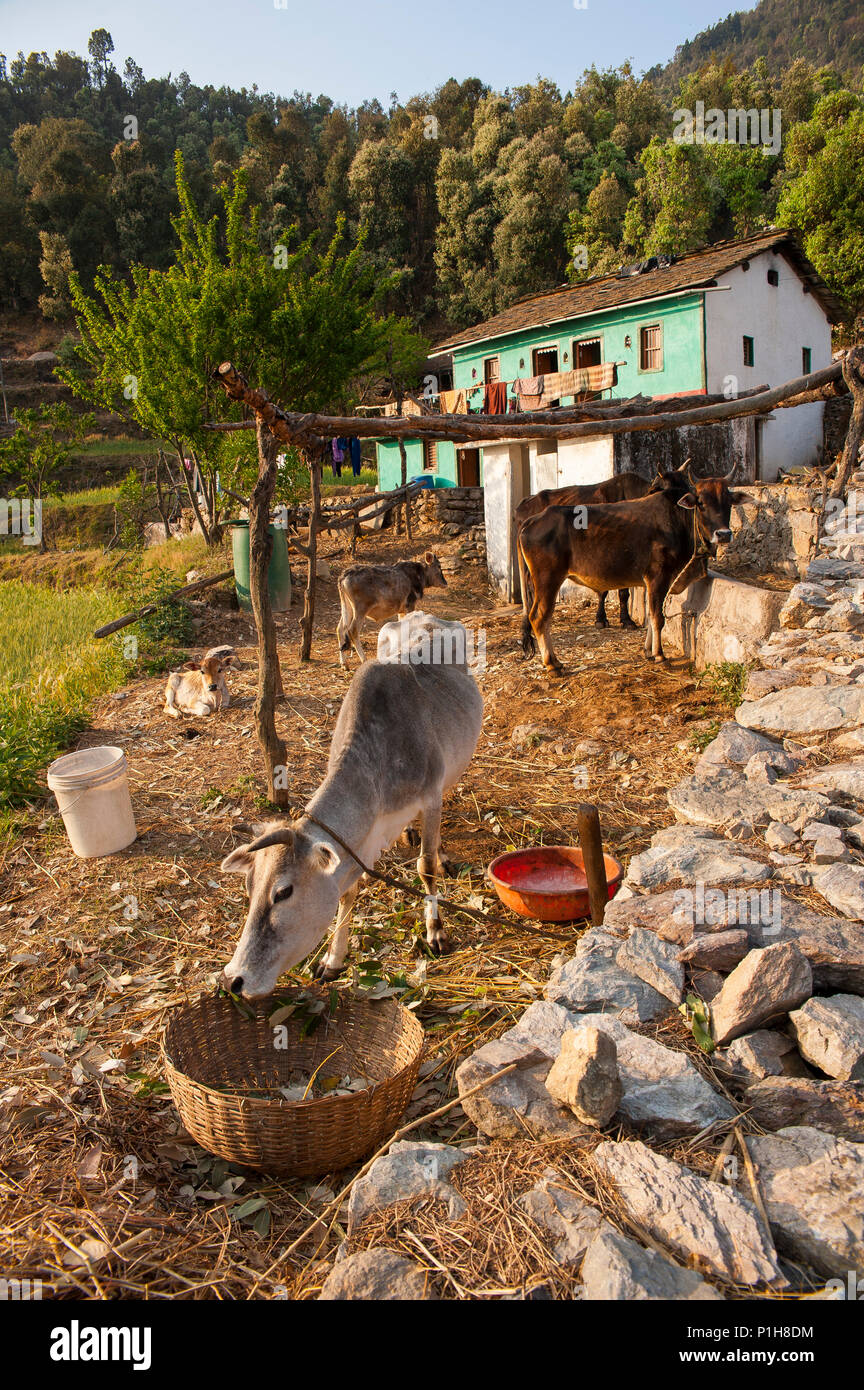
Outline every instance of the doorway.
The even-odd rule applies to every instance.
[[[573,342],[573,366],[576,371],[602,364],[602,341],[601,337],[597,337]],[[587,391],[579,394],[575,399],[583,401],[600,399],[602,394],[600,391]]]
[[[557,373],[559,369],[559,359],[557,346],[556,347],[538,348],[533,350],[532,358],[534,375],[539,377]],[[559,400],[544,401],[544,407],[554,407],[560,404]]]
[[[480,487],[480,448],[464,448],[457,451],[457,461],[458,485],[464,487]]]

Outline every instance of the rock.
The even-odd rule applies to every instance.
[[[573,956],[552,974],[545,988],[545,998],[576,1013],[607,1012],[621,1017],[624,1022],[645,1022],[666,1016],[674,1009],[671,1001],[644,981],[618,965],[615,959],[620,943],[615,937],[592,928],[580,941]]]
[[[783,1033],[773,1030],[758,1030],[733,1040],[722,1057],[718,1052],[717,1057],[737,1080],[752,1084],[769,1077],[806,1075],[806,1069],[797,1051],[794,1040]]]
[[[744,728],[778,734],[799,734],[824,732],[840,728],[847,729],[864,724],[864,689],[854,686],[830,686],[818,688],[795,686],[769,694],[756,701],[743,703],[736,712],[736,719]]]
[[[835,837],[822,836],[813,843],[812,862],[818,865],[824,865],[850,861],[852,856],[841,841]]]
[[[771,1284],[777,1287],[785,1285],[771,1237],[762,1228],[755,1207],[733,1189],[710,1180],[657,1153],[640,1142],[601,1143],[592,1154],[593,1161],[615,1188],[634,1220],[678,1258],[708,1274],[750,1286]]]
[[[719,1046],[745,1033],[755,1030],[770,1019],[778,1017],[796,1008],[811,996],[813,987],[812,971],[808,961],[795,943],[787,942],[751,951],[728,977],[722,989],[711,1005],[712,1030],[715,1042]]]
[[[637,928],[651,930],[662,940],[684,945],[689,941],[693,933],[694,908],[685,901],[679,890],[671,890],[661,893],[643,895],[622,899],[619,893],[606,907],[603,925],[603,930],[617,936],[627,937]]]
[[[591,1131],[578,1121],[571,1112],[556,1103],[546,1090],[545,1081],[565,1030],[573,1025],[578,1017],[555,1005],[539,1003],[530,1006],[515,1027],[469,1056],[456,1070],[456,1080],[465,1113],[481,1132],[490,1137],[507,1139],[533,1137],[538,1139],[586,1137]],[[531,1037],[531,1015],[536,1020],[538,1010],[546,1010],[545,1026],[550,1015],[556,1018],[557,1036],[553,1040],[542,1034],[536,1042]],[[471,1097],[464,1094],[510,1063],[516,1063],[516,1069]]]
[[[717,1094],[686,1055],[633,1031],[609,1013],[578,1015],[555,1004],[537,1002],[529,1007],[514,1028],[480,1049],[458,1067],[456,1077],[460,1095],[514,1059],[523,1060],[519,1069],[462,1102],[466,1113],[482,1132],[492,1137],[524,1138],[527,1133],[545,1137],[585,1137],[593,1132],[552,1099],[544,1084],[554,1060],[559,1056],[565,1031],[587,1027],[602,1031],[615,1043],[622,1094],[618,1114],[634,1127],[646,1129],[660,1141],[698,1132],[715,1121],[731,1118],[734,1112],[727,1099]]]
[[[847,916],[859,921],[864,918],[864,874],[860,865],[832,864],[814,868],[812,880],[813,884],[830,905]]]
[[[516,726],[511,735],[511,742],[518,750],[522,751],[527,747],[535,747],[546,741],[553,740],[559,737],[561,731],[551,726],[534,723],[524,723]]]
[[[810,1126],[784,1128],[774,1135],[746,1138],[773,1233],[780,1249],[829,1276],[844,1276],[850,1268],[864,1274],[864,1146],[830,1135]]]
[[[601,1229],[607,1226],[599,1211],[584,1199],[562,1186],[562,1180],[555,1170],[549,1170],[539,1184],[518,1198],[518,1204],[534,1222],[555,1237],[553,1252],[556,1259],[563,1265],[578,1265],[583,1259],[588,1246]]]
[[[840,918],[819,914],[781,893],[777,918],[777,929],[769,934],[759,924],[750,931],[752,944],[760,945],[793,940],[811,963],[815,989],[839,991],[864,995],[864,926]]]
[[[318,1301],[403,1301],[434,1300],[436,1296],[430,1291],[428,1274],[419,1264],[408,1260],[387,1249],[372,1249],[349,1255],[336,1264],[324,1283]]]
[[[615,958],[618,965],[644,981],[676,1005],[680,1004],[683,994],[685,973],[674,945],[661,939],[648,928],[634,928],[627,940],[618,950]]]
[[[744,766],[744,777],[749,781],[772,783],[779,776],[788,776],[797,771],[801,760],[780,749],[774,751],[764,751],[753,755]]]
[[[857,562],[838,559],[827,556],[821,555],[815,557],[808,566],[805,577],[809,580],[840,580],[859,577],[864,572],[864,568]]]
[[[733,721],[723,724],[715,739],[705,748],[696,764],[697,770],[716,765],[731,764],[744,766],[754,754],[764,752],[783,751],[776,741],[761,734],[753,732]]]
[[[648,849],[631,859],[625,881],[629,885],[647,888],[662,887],[671,882],[700,883],[708,885],[732,882],[754,882],[771,877],[774,869],[754,858],[734,849],[724,840],[707,829],[690,826],[673,826],[657,831]]]
[[[546,1079],[546,1089],[554,1100],[570,1109],[584,1124],[598,1128],[606,1127],[617,1110],[623,1093],[618,1069],[616,1044],[608,1033],[584,1024],[577,1029],[565,1032],[562,1039],[562,1048]]]
[[[864,800],[864,757],[844,762],[832,764],[808,775],[803,781],[802,785],[826,792],[833,801],[838,795]]]
[[[810,620],[805,626],[825,632],[850,632],[859,629],[864,623],[864,609],[847,599],[842,599],[835,603],[825,612]]]
[[[795,832],[787,825],[777,822],[772,822],[765,832],[765,841],[770,848],[776,850],[783,850],[796,843],[798,838]]]
[[[790,1021],[795,1032],[801,1054],[808,1061],[827,1075],[840,1080],[864,1080],[864,999],[856,995],[838,994],[827,998],[811,998],[802,1008],[790,1013]]]
[[[766,1078],[748,1087],[741,1100],[748,1106],[753,1119],[766,1130],[778,1130],[790,1125],[812,1126],[855,1142],[864,1141],[864,1083],[832,1080],[815,1080],[805,1077],[782,1076]]]
[[[844,752],[860,752],[864,747],[864,728],[857,728],[839,736],[834,740],[833,749]]]
[[[722,767],[709,767],[681,781],[667,793],[667,799],[679,821],[702,826],[728,826],[741,821],[752,827],[763,827],[772,820],[793,825],[821,815],[829,804],[827,797],[818,792],[797,790],[781,783],[772,785],[750,781],[737,769]]]
[[[590,1244],[582,1266],[583,1300],[590,1301],[674,1300],[679,1301],[722,1301],[722,1296],[693,1271],[673,1264],[654,1251],[646,1249],[604,1222],[604,1229],[597,1234]]]
[[[464,1200],[445,1179],[452,1168],[465,1161],[472,1151],[434,1143],[415,1143],[403,1141],[394,1144],[388,1153],[377,1159],[370,1169],[353,1187],[348,1204],[348,1234],[352,1234],[370,1213],[404,1199],[423,1194],[435,1197],[445,1203],[452,1219],[463,1215],[466,1209]]]
[[[691,988],[705,1003],[710,1003],[721,990],[724,982],[724,977],[716,971],[698,969],[694,969],[691,980]]]
[[[768,693],[797,683],[796,673],[792,670],[780,668],[773,670],[754,670],[749,673],[743,696],[745,701],[753,701]]]
[[[825,586],[815,582],[795,584],[779,613],[779,621],[782,628],[801,628],[814,616],[814,612],[829,609],[831,601]]]
[[[714,970],[727,974],[735,968],[748,952],[750,948],[748,932],[741,928],[723,932],[701,933],[695,936],[688,945],[678,952],[678,961],[699,969]]]
[[[824,821],[811,821],[804,826],[801,835],[801,839],[804,843],[815,842],[823,838],[830,837],[842,839],[842,827],[833,825]]]
[[[586,739],[577,743],[573,750],[574,754],[579,758],[592,759],[600,756],[605,752],[604,745],[596,740],[592,739]]]

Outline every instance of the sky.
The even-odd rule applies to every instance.
[[[122,72],[126,57],[133,56],[148,77],[188,72],[193,82],[252,88],[288,96],[296,89],[353,106],[376,96],[386,107],[394,90],[401,100],[431,90],[449,77],[477,76],[497,90],[549,76],[566,92],[587,66],[614,67],[629,59],[638,73],[673,56],[676,45],[739,8],[754,7],[745,0],[737,7],[731,0],[513,0],[323,0],[71,0],[0,0],[0,51],[11,58],[19,52],[68,50],[84,55],[91,30],[107,28],[115,41],[114,65]]]

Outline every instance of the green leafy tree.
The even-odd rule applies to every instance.
[[[810,120],[793,128],[787,140],[787,165],[793,179],[783,189],[776,215],[782,225],[793,225],[802,231],[806,252],[824,279],[859,317],[864,311],[864,101],[850,91],[838,91],[820,98]]]
[[[389,286],[370,263],[361,244],[347,248],[342,223],[325,251],[317,251],[312,240],[260,250],[258,210],[249,209],[242,170],[222,190],[223,216],[204,219],[191,193],[179,153],[175,164],[180,214],[173,220],[178,244],[175,263],[164,272],[133,265],[130,284],[108,270],[98,272],[95,294],[88,295],[75,275],[70,282],[81,340],[78,364],[58,369],[58,375],[80,395],[133,421],[153,437],[166,440],[192,466],[183,474],[193,511],[209,543],[218,539],[221,504],[218,483],[219,469],[236,470],[239,446],[231,436],[207,429],[207,422],[227,418],[231,410],[220,389],[213,389],[213,372],[220,361],[233,360],[252,381],[289,409],[318,412],[344,396],[349,382],[376,361],[383,363],[390,322],[375,310]]]
[[[637,182],[635,194],[628,206],[624,222],[624,242],[627,248],[640,255],[688,251],[707,244],[716,206],[716,191],[709,176],[704,155],[704,146],[662,142],[656,136],[639,157],[644,176]]]
[[[47,496],[60,493],[59,475],[69,464],[78,444],[95,426],[94,416],[75,414],[66,402],[53,402],[35,409],[23,409],[16,412],[17,429],[10,438],[0,441],[0,473],[10,495],[40,502]],[[44,523],[40,536],[40,550],[47,549]]]

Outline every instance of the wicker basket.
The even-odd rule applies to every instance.
[[[177,1009],[168,1021],[161,1048],[170,1089],[186,1129],[204,1148],[231,1161],[268,1172],[297,1176],[319,1175],[344,1168],[368,1156],[395,1131],[416,1084],[424,1042],[423,1028],[411,1012],[393,1000],[369,1001],[338,992],[333,1010],[327,992],[316,995],[327,1003],[319,1026],[302,1037],[302,1019],[284,1019],[288,1045],[277,1050],[270,1018],[282,1004],[315,997],[315,991],[290,989],[245,1007],[255,1015],[249,1020],[227,996],[209,995]],[[309,1076],[336,1049],[330,1070],[372,1078],[374,1085],[353,1094],[292,1102],[276,1094],[266,1098],[243,1093],[278,1089],[296,1069]]]

